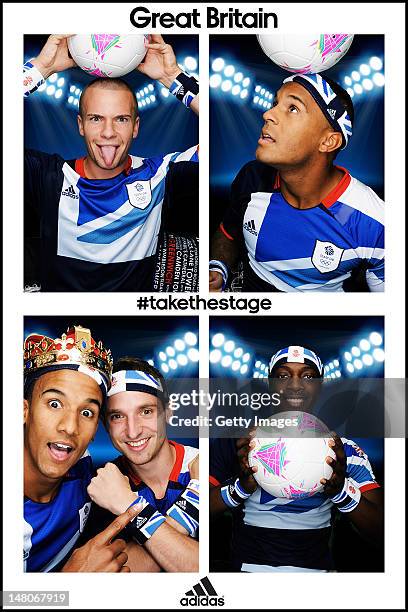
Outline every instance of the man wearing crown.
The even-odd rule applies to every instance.
[[[88,519],[91,503],[86,488],[92,478],[92,464],[87,448],[96,433],[99,415],[104,405],[111,382],[112,361],[111,352],[92,338],[90,330],[76,325],[56,339],[37,334],[28,335],[24,345],[24,570],[28,572],[64,571],[69,572],[130,572],[125,542],[120,539],[112,540],[137,513],[138,507],[131,508],[84,546],[72,552]]]

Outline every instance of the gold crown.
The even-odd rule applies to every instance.
[[[40,369],[52,366],[59,366],[74,365],[85,366],[90,369],[98,371],[105,378],[108,390],[110,388],[113,363],[113,360],[110,349],[106,349],[100,340],[97,344],[92,337],[89,329],[78,326],[73,326],[59,338],[53,339],[45,335],[31,334],[24,341],[24,375],[27,376]]]

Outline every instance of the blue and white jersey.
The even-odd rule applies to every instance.
[[[127,475],[132,490],[136,492],[140,495],[159,512],[164,515],[186,488],[191,478],[188,465],[196,456],[199,452],[197,448],[183,445],[173,441],[169,440],[170,445],[175,449],[176,457],[174,465],[170,474],[168,483],[165,495],[161,498],[157,498],[151,488],[146,485],[142,480],[135,475],[125,457],[121,456],[114,460],[114,462],[123,474]],[[93,503],[91,514],[91,518],[87,526],[86,537],[88,538],[92,537],[107,527],[114,520],[115,515]],[[123,531],[120,537],[126,537]]]
[[[64,478],[54,499],[47,503],[40,503],[24,498],[24,571],[31,572],[45,572],[54,571],[68,559],[76,543],[86,524],[90,511],[91,501],[87,493],[87,488],[92,476],[92,461],[87,450],[83,456]]]
[[[224,218],[221,229],[228,238],[240,240],[247,255],[247,284],[244,277],[244,291],[276,290],[285,292],[330,291],[344,291],[343,284],[360,267],[365,267],[369,291],[384,291],[384,203],[370,188],[351,176],[345,169],[339,168],[344,172],[342,180],[322,202],[312,208],[298,209],[289,204],[282,195],[276,170],[256,161],[245,164],[234,181],[231,192],[231,206]]]
[[[116,177],[108,179],[87,179],[84,172],[84,158],[67,162],[58,156],[27,150],[25,157],[25,194],[26,204],[35,210],[40,217],[42,230],[41,285],[43,290],[56,291],[148,291],[152,288],[156,252],[158,245],[167,175],[172,164],[198,161],[197,147],[193,147],[184,152],[149,158],[129,156],[127,168]]]

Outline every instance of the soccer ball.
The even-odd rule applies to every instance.
[[[334,66],[347,52],[351,45],[354,35],[350,34],[295,34],[291,35],[281,34],[266,35],[262,34],[257,36],[259,44],[264,52],[271,60],[282,68],[290,72],[304,74],[321,72]]]
[[[250,452],[248,456],[249,465],[259,467],[254,477],[261,488],[275,497],[290,499],[304,499],[324,490],[320,478],[330,479],[333,470],[325,460],[327,456],[336,457],[334,452],[328,444],[330,438],[327,427],[318,419],[311,414],[295,411],[280,413],[274,417],[297,418],[298,423],[297,427],[291,426],[282,430],[282,436],[276,438],[276,428],[274,428],[275,437],[271,437],[271,428],[258,428],[254,436],[255,446]],[[328,437],[321,437],[326,433]]]
[[[68,46],[70,54],[79,67],[92,76],[116,78],[124,75],[135,69],[142,61],[147,51],[146,45],[149,41],[148,35],[132,33],[133,34],[80,34],[74,35],[68,39]]]

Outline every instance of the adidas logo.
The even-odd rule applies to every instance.
[[[178,500],[177,504],[182,510],[186,510],[186,501],[183,499],[179,499],[181,500]]]
[[[204,577],[190,590],[186,592],[184,597],[181,598],[180,603],[183,607],[196,606],[212,606],[210,607],[224,606],[224,597],[218,595],[208,577]]]
[[[63,191],[62,190],[62,195],[70,197],[74,199],[79,199],[79,195],[77,194],[76,193],[72,185],[69,185],[69,187]]]
[[[142,517],[138,516],[136,519],[136,528],[138,528],[138,529],[144,525],[146,523],[147,519],[146,517]]]
[[[328,108],[327,111],[330,115],[332,119],[334,119],[336,115],[336,111],[337,110],[333,109]]]
[[[254,220],[247,221],[249,222],[244,223],[244,229],[256,236],[258,236],[258,233],[255,228],[255,224]]]

